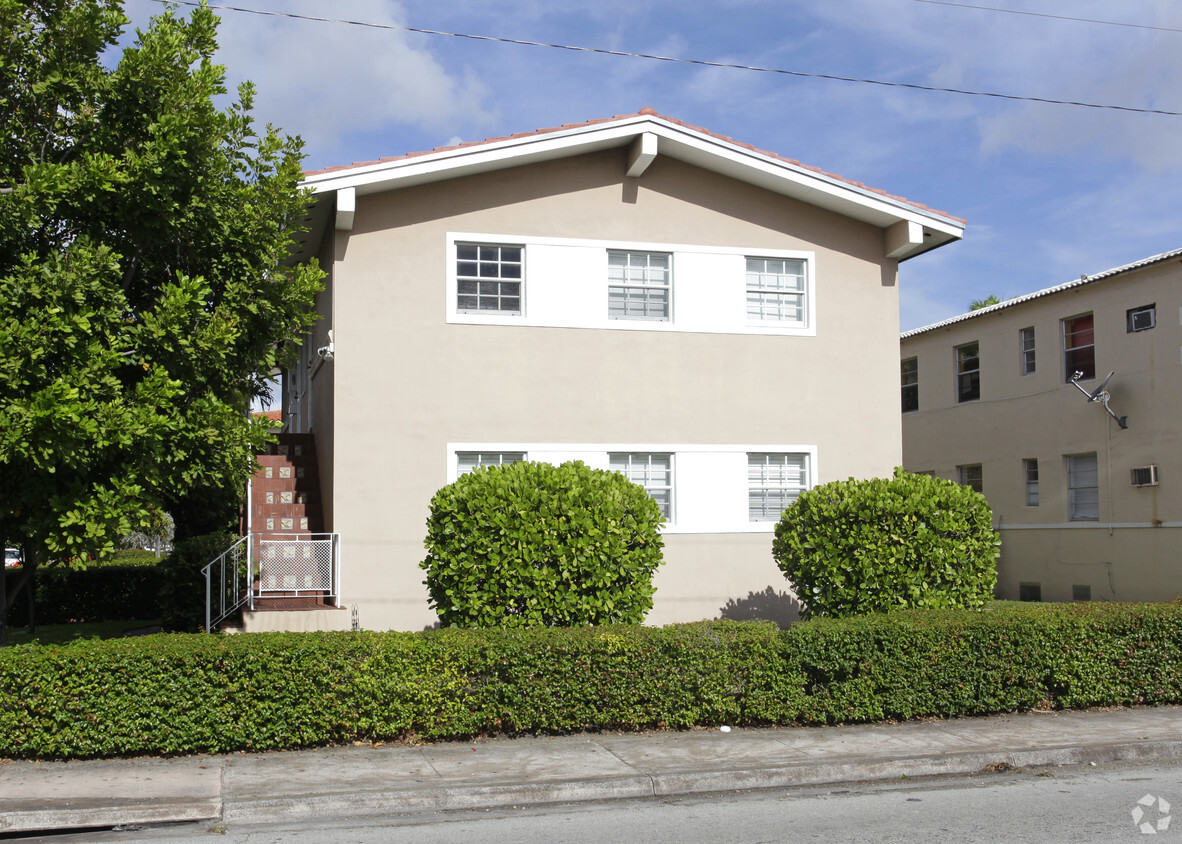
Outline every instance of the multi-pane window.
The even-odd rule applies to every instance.
[[[901,361],[901,394],[902,412],[916,411],[919,407],[918,394],[918,367],[917,358],[913,357]]]
[[[1127,330],[1129,333],[1151,329],[1155,327],[1156,323],[1156,309],[1155,304],[1152,304],[1127,310],[1126,316],[1127,322]]]
[[[1026,506],[1039,506],[1039,482],[1038,463],[1037,459],[1023,459],[1025,482],[1025,496]]]
[[[808,487],[808,456],[804,454],[764,453],[748,453],[749,521],[777,521],[787,507]]]
[[[746,294],[748,319],[780,321],[802,326],[806,324],[806,265],[804,260],[747,257],[746,262]]]
[[[1068,482],[1068,515],[1070,521],[1099,521],[1098,466],[1096,453],[1067,456]]]
[[[980,374],[979,351],[978,342],[973,342],[956,348],[957,382],[957,392],[958,402],[980,399]]]
[[[960,484],[971,488],[979,493],[983,492],[983,476],[981,464],[970,464],[968,465],[962,465],[957,467]]]
[[[611,469],[622,473],[631,481],[643,487],[658,504],[667,522],[673,521],[673,463],[671,454],[663,453],[613,453],[609,455]]]
[[[1020,330],[1021,375],[1033,374],[1036,370],[1035,347],[1035,332],[1033,327],[1028,327]]]
[[[522,313],[523,247],[485,244],[457,244],[456,276],[457,280],[457,311],[461,313],[484,313],[517,314]]]
[[[1063,327],[1065,358],[1065,379],[1070,382],[1077,371],[1082,379],[1091,379],[1095,377],[1095,351],[1094,322],[1092,313],[1063,320]]]
[[[510,464],[525,460],[525,453],[521,452],[457,452],[458,475],[463,475],[472,471],[479,466],[490,466]]]
[[[608,251],[608,317],[614,319],[640,319],[669,321],[671,313],[671,255],[664,253]]]

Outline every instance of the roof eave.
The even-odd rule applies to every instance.
[[[625,146],[648,132],[657,138],[657,155],[664,155],[884,228],[905,220],[923,226],[923,237],[896,255],[902,261],[963,237],[964,221],[907,202],[784,159],[682,126],[654,115],[643,114],[604,122],[495,140],[309,175],[303,184],[318,195],[350,188],[360,195],[398,189]]]

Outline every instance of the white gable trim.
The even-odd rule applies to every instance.
[[[908,237],[894,239],[892,253],[901,260],[963,236],[964,222],[802,166],[672,122],[653,115],[639,115],[622,119],[485,142],[307,176],[304,185],[318,195],[350,188],[363,195],[617,148],[630,147],[627,175],[641,175],[658,153],[886,229],[901,222],[916,224],[906,228]]]

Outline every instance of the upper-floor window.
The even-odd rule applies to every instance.
[[[980,399],[980,368],[978,343],[974,342],[956,347],[957,381],[957,401],[962,402]]]
[[[667,453],[610,453],[609,458],[610,469],[623,473],[631,481],[643,487],[657,503],[667,522],[673,522],[673,464],[672,455]]]
[[[482,313],[521,314],[523,297],[523,248],[519,246],[484,244],[456,244],[457,311],[461,313]]]
[[[746,257],[746,283],[747,315],[750,320],[773,320],[802,326],[806,324],[806,266],[803,260],[795,259]]]
[[[1156,309],[1155,304],[1152,304],[1127,310],[1127,331],[1130,333],[1154,328],[1156,323]]]
[[[1098,465],[1096,453],[1067,456],[1068,482],[1068,515],[1070,521],[1099,521]]]
[[[983,493],[983,473],[981,464],[958,465],[958,480],[961,485],[967,486],[979,493]]]
[[[1063,328],[1065,359],[1065,380],[1070,381],[1076,372],[1081,373],[1080,379],[1091,379],[1095,377],[1095,341],[1093,316],[1091,313],[1063,320]]]
[[[639,319],[669,321],[671,317],[671,256],[666,253],[620,251],[608,251],[608,317],[614,319]]]
[[[1036,370],[1035,345],[1035,331],[1033,327],[1028,327],[1020,330],[1021,375],[1033,374]]]
[[[472,471],[479,466],[504,465],[525,460],[525,453],[521,452],[457,452],[458,475],[463,475]]]
[[[795,501],[800,494],[808,488],[808,454],[760,453],[748,453],[748,497],[750,521],[777,521],[787,507]]]
[[[901,360],[901,390],[902,412],[914,411],[918,409],[918,366],[916,357]]]
[[[1026,506],[1039,506],[1039,472],[1037,459],[1023,459],[1025,482],[1025,496]]]

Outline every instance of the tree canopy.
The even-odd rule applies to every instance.
[[[28,564],[105,556],[127,534],[159,519],[159,510],[191,494],[241,486],[253,470],[255,453],[266,441],[266,424],[251,422],[248,405],[314,319],[311,308],[323,274],[315,264],[286,265],[307,206],[301,190],[301,141],[253,124],[249,83],[222,109],[226,70],[213,62],[218,18],[205,6],[184,17],[166,10],[114,62],[111,54],[127,21],[119,0],[0,0],[0,537],[23,546]]]

